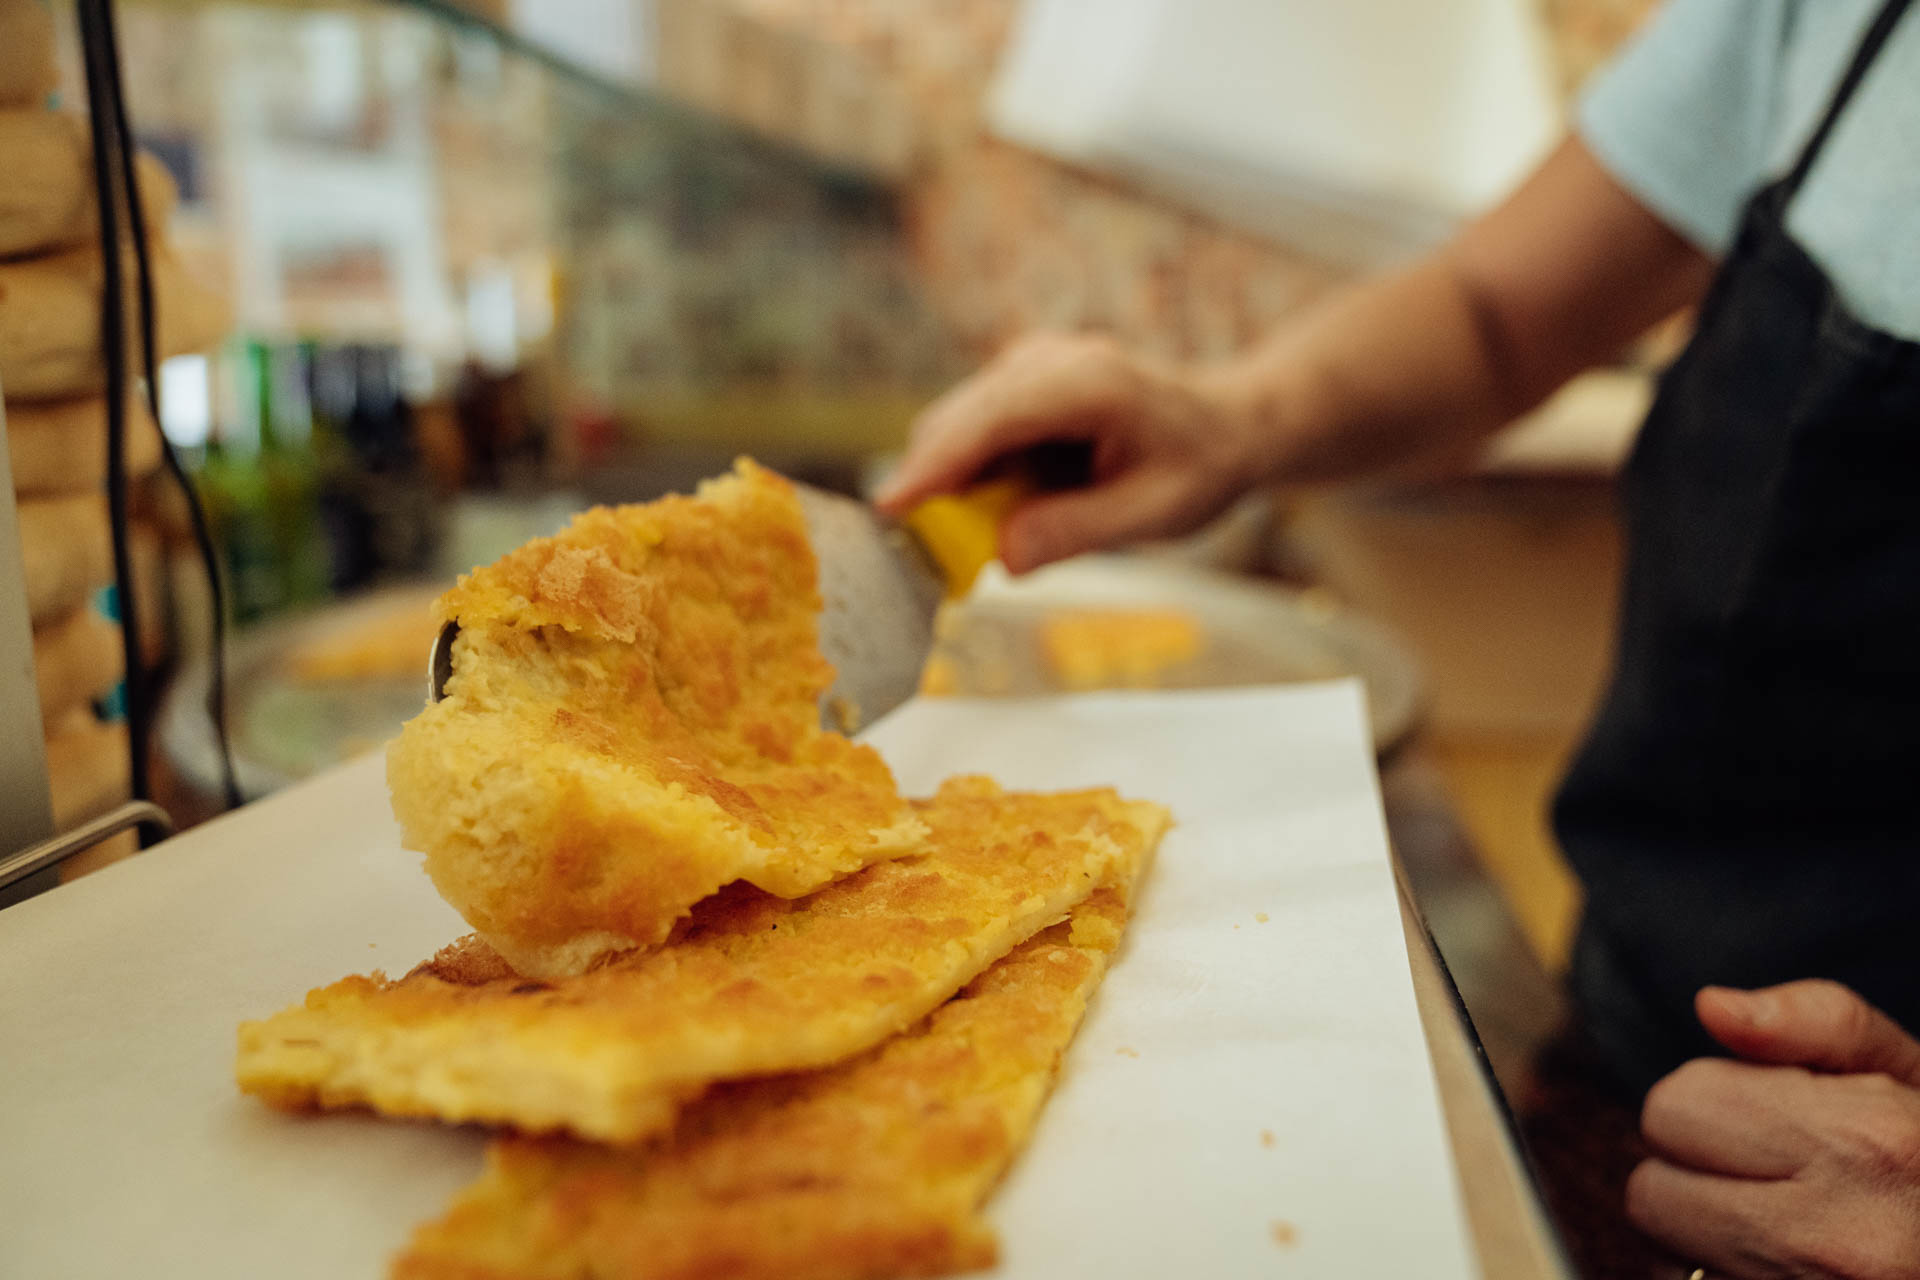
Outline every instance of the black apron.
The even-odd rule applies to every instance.
[[[1641,1090],[1685,1058],[1716,1051],[1693,1017],[1692,995],[1709,982],[1748,987],[1814,976],[1848,983],[1910,1028],[1920,1029],[1920,345],[1870,328],[1850,313],[1821,269],[1786,233],[1785,211],[1908,0],[1890,0],[1879,13],[1791,172],[1750,199],[1737,240],[1704,301],[1693,340],[1666,374],[1622,479],[1628,554],[1619,650],[1607,697],[1554,805],[1555,831],[1588,893],[1571,975],[1591,1040],[1624,1084]]]

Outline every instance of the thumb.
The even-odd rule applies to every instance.
[[[1737,1056],[1759,1062],[1800,1066],[1837,1073],[1883,1073],[1920,1087],[1920,1044],[1897,1024],[1846,986],[1826,980],[1807,980],[1751,991],[1720,987],[1705,987],[1696,995],[1696,1010],[1705,1030]]]

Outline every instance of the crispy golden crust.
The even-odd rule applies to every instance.
[[[861,1052],[910,1025],[1023,940],[1057,921],[1104,880],[1127,871],[1157,840],[1167,818],[1159,806],[1123,801],[1108,790],[1050,795],[1007,794],[986,778],[950,779],[935,799],[918,804],[928,832],[920,856],[877,864],[803,899],[790,901],[739,885],[700,905],[663,949],[617,958],[581,976],[549,984],[516,977],[483,945],[456,946],[399,981],[354,977],[310,993],[304,1004],[241,1028],[237,1075],[243,1089],[287,1107],[365,1105],[386,1113],[510,1124],[525,1131],[565,1130],[600,1140],[630,1142],[666,1128],[684,1101],[715,1081],[822,1066]]]
[[[690,1108],[671,1141],[654,1149],[608,1149],[564,1139],[507,1139],[493,1144],[483,1178],[458,1197],[446,1217],[420,1229],[392,1269],[395,1280],[866,1280],[879,1277],[943,1274],[992,1264],[997,1246],[978,1209],[1028,1135],[1064,1052],[1118,942],[1127,913],[1124,884],[1098,891],[1062,923],[1029,940],[910,1032],[834,1070],[724,1086]]]
[[[443,895],[523,974],[546,978],[577,974],[607,952],[656,946],[693,904],[738,878],[790,898],[913,846],[920,832],[877,753],[819,728],[817,702],[833,675],[817,646],[815,565],[797,498],[788,482],[745,461],[692,496],[584,513],[557,537],[535,541],[462,579],[436,607],[461,625],[447,697],[410,722],[389,752],[389,782],[405,842],[426,855],[426,868]]]

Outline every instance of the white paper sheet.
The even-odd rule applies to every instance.
[[[1475,1275],[1408,972],[1357,684],[1305,688],[1084,696],[1021,702],[913,702],[872,733],[909,790],[926,791],[951,772],[988,771],[1012,787],[1108,784],[1170,805],[1180,825],[1166,839],[1121,956],[1096,1001],[1034,1140],[994,1202],[1007,1280],[1270,1276],[1463,1278]],[[464,928],[397,843],[377,758],[344,768],[99,874],[0,914],[0,1277],[374,1277],[408,1232],[477,1172],[481,1134],[357,1117],[287,1118],[237,1095],[230,1080],[235,1027],[350,971],[404,970]]]

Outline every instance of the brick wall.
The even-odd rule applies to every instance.
[[[804,63],[809,46],[845,55],[911,115],[911,139],[899,171],[906,189],[914,250],[947,323],[973,359],[986,355],[1021,331],[1040,326],[1101,328],[1169,357],[1213,356],[1236,349],[1338,279],[1337,272],[1249,234],[1230,229],[1110,178],[1070,168],[987,136],[981,125],[981,103],[1017,4],[1009,0],[663,0],[663,16],[695,6],[790,38]],[[1540,0],[1566,86],[1576,87],[1650,8],[1654,0]],[[755,112],[759,126],[781,133],[779,109]],[[663,49],[670,79],[674,49]]]

